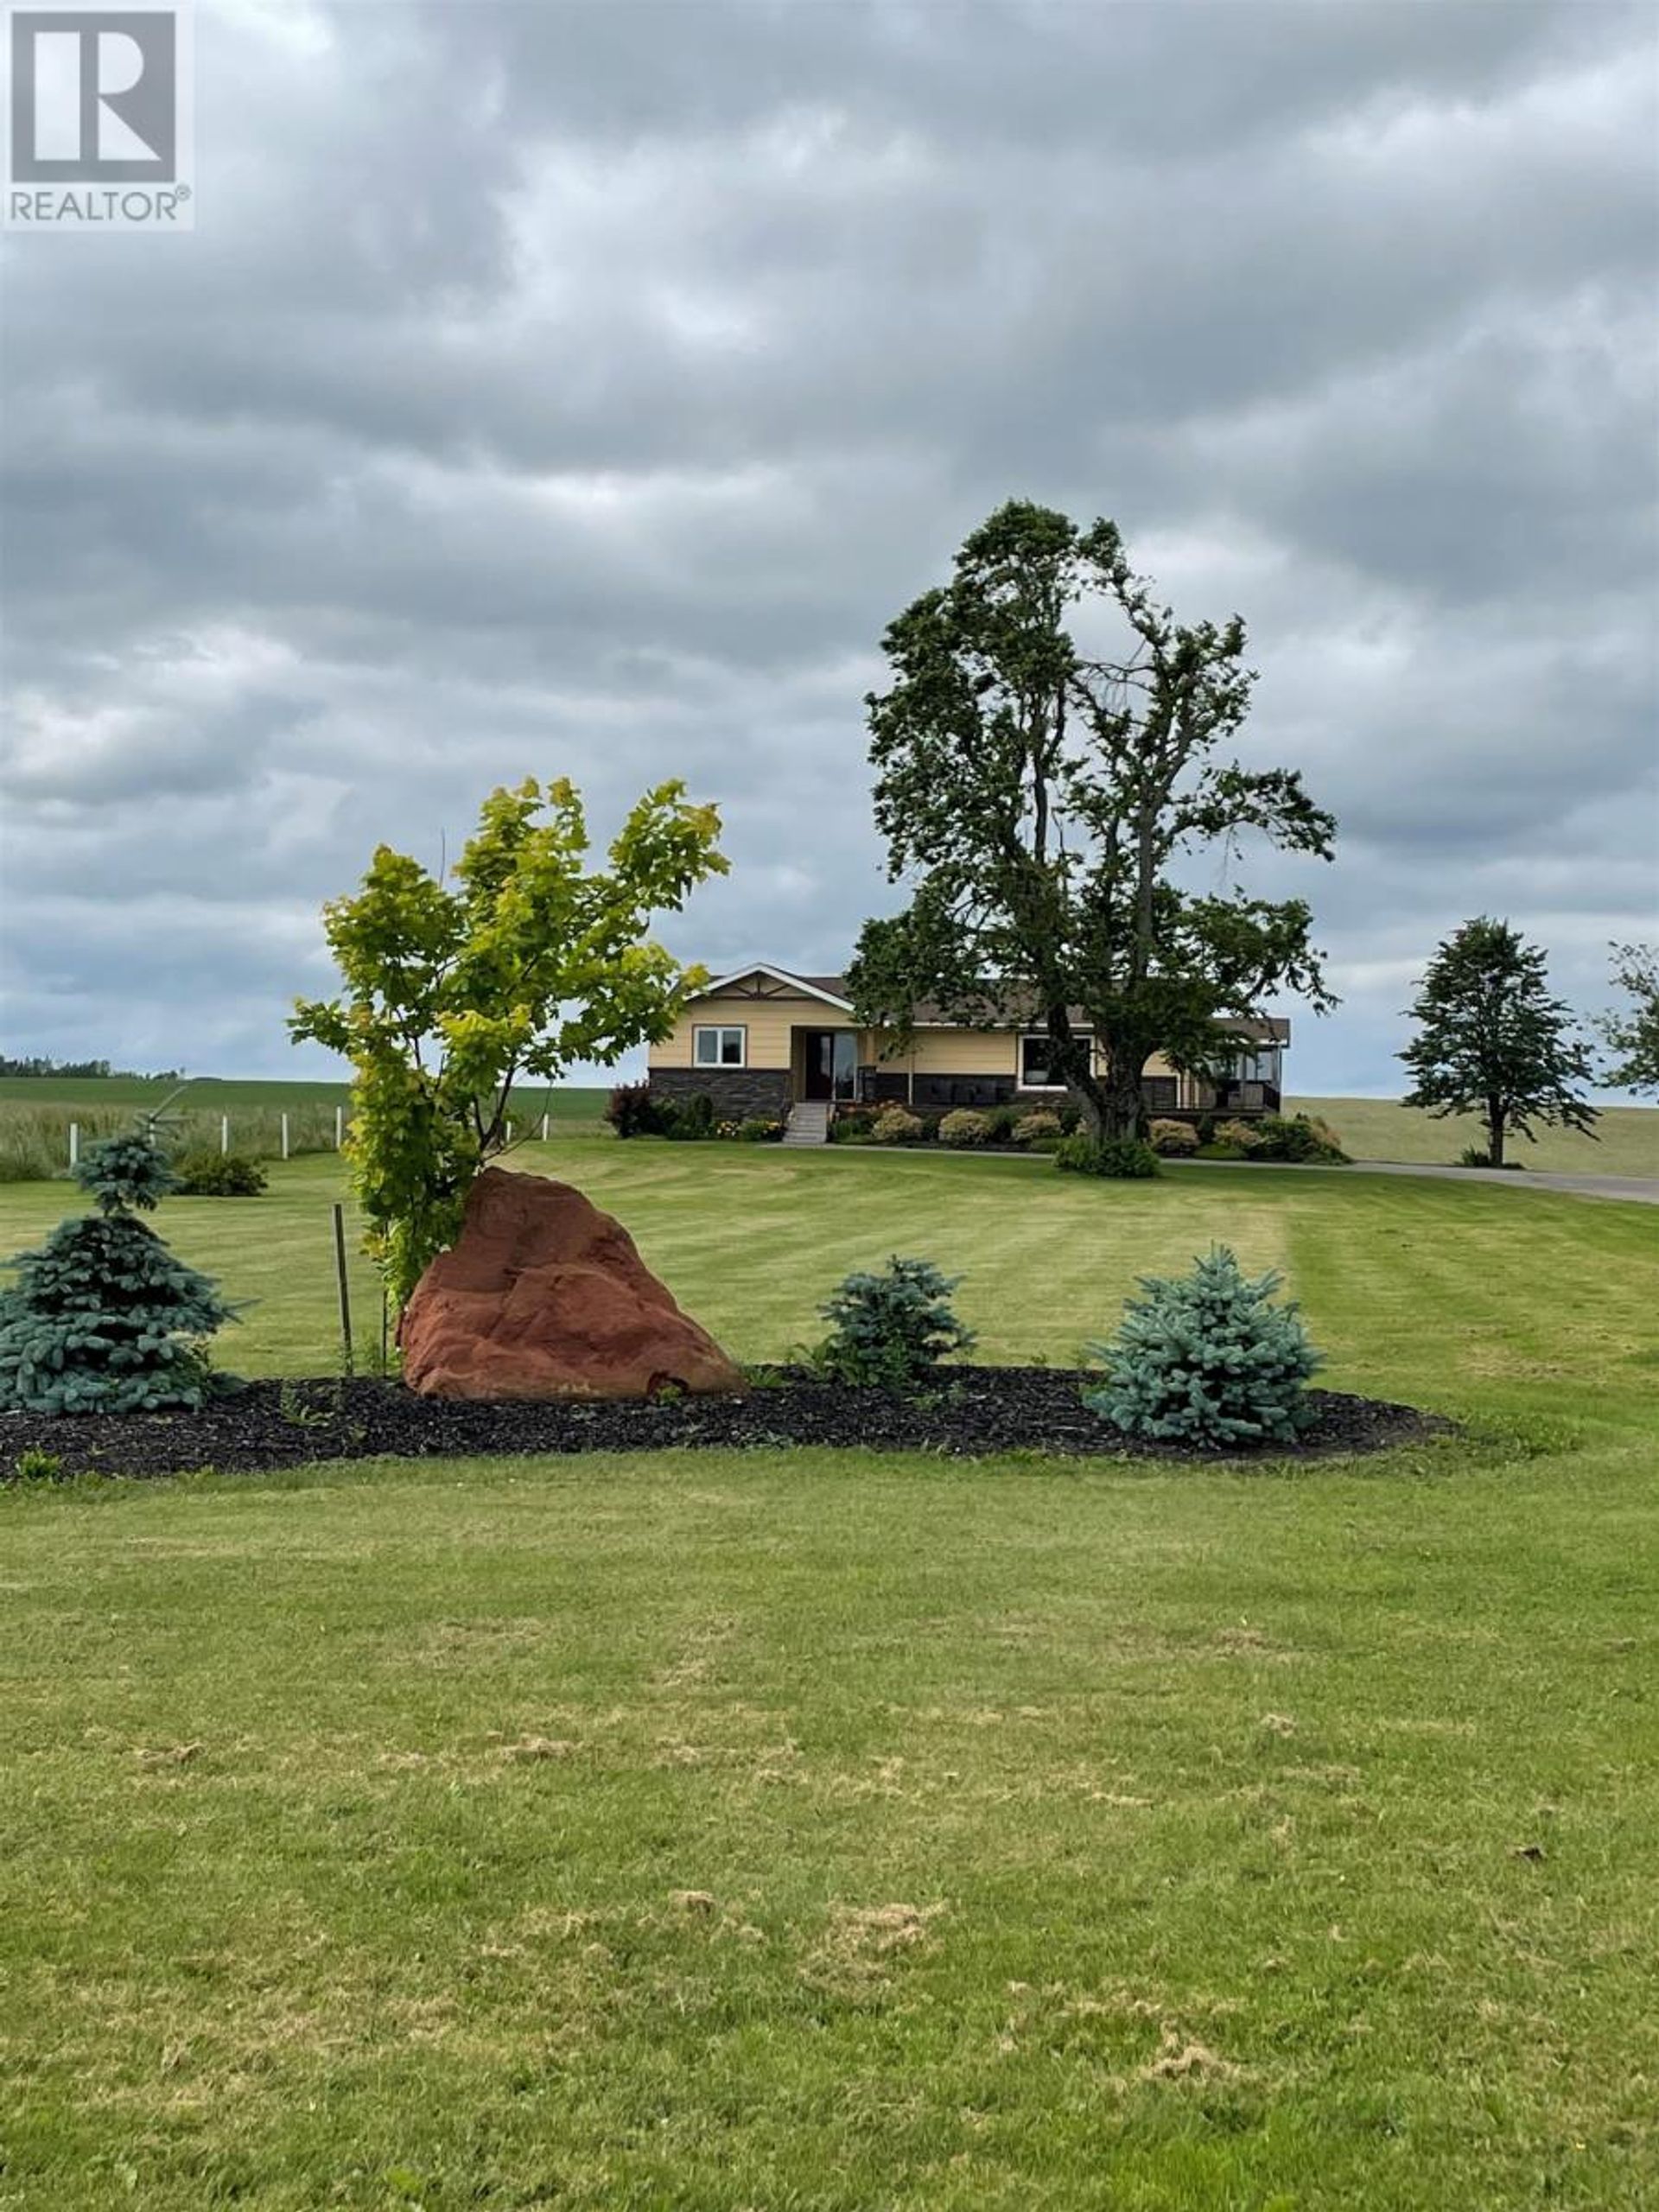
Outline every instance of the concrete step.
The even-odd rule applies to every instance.
[[[795,1103],[790,1110],[783,1139],[785,1146],[824,1145],[828,1141],[830,1107],[826,1101],[803,1101]]]

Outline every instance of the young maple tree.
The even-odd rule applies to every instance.
[[[367,1224],[366,1242],[399,1308],[431,1259],[457,1236],[468,1190],[486,1161],[509,1142],[509,1106],[516,1080],[556,1083],[574,1062],[610,1065],[631,1046],[666,1037],[685,999],[709,979],[703,969],[682,967],[646,934],[655,912],[677,910],[697,882],[727,870],[715,808],[686,802],[683,783],[665,782],[640,798],[609,849],[607,868],[588,869],[589,838],[581,798],[569,780],[525,781],[485,801],[478,829],[446,880],[382,844],[357,892],[324,907],[325,931],[346,989],[336,1000],[297,1002],[289,1027],[295,1040],[314,1039],[353,1063],[352,1124],[346,1147],[355,1196]]]
[[[1419,1033],[1399,1055],[1414,1077],[1404,1104],[1424,1109],[1438,1119],[1454,1113],[1478,1113],[1487,1130],[1486,1157],[1491,1166],[1503,1166],[1509,1135],[1529,1137],[1534,1124],[1567,1126],[1592,1135],[1597,1110],[1572,1087],[1593,1079],[1589,1053],[1573,1033],[1569,1009],[1548,992],[1544,953],[1503,921],[1481,916],[1466,922],[1437,950],[1408,1013]]]
[[[1598,1026],[1606,1044],[1618,1057],[1605,1072],[1605,1080],[1611,1085],[1637,1090],[1659,1091],[1659,949],[1647,944],[1613,944],[1611,981],[1630,997],[1630,1007],[1604,1016]]]
[[[1154,1052],[1193,1073],[1224,1074],[1240,1047],[1230,1020],[1254,1016],[1268,994],[1292,989],[1329,1007],[1306,903],[1255,899],[1222,880],[1208,896],[1190,888],[1181,863],[1217,845],[1230,866],[1246,832],[1289,851],[1329,860],[1336,826],[1287,768],[1247,769],[1223,752],[1243,723],[1252,686],[1242,622],[1180,624],[1130,567],[1116,524],[1101,519],[1084,531],[1055,511],[1015,500],[994,513],[962,546],[951,582],[919,597],[885,632],[892,686],[868,698],[876,823],[887,842],[890,879],[912,884],[906,912],[865,925],[849,980],[861,1019],[908,1044],[922,1003],[950,1022],[987,1027],[1017,1021],[1047,1031],[1049,1065],[1077,1097],[1092,1138],[1138,1135],[1144,1122],[1141,1076]],[[1075,632],[1111,620],[1123,642],[1117,651],[1087,651]]]

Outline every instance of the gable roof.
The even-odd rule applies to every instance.
[[[754,975],[763,975],[851,1014],[851,1004],[844,995],[844,979],[839,976],[810,977],[799,976],[766,961],[752,961],[727,974],[712,979],[697,995],[702,997],[728,988]]]
[[[711,981],[698,997],[721,991],[759,974],[851,1014],[854,1011],[844,975],[806,976],[783,969],[774,963],[756,959]],[[1245,1039],[1263,1044],[1287,1044],[1290,1039],[1291,1023],[1284,1017],[1261,1016],[1228,1019],[1223,1025]],[[950,1018],[942,1007],[925,1001],[915,1009],[915,1025],[925,1028],[965,1028],[972,1026]],[[1015,1027],[1015,1020],[989,1022],[992,1028]],[[1081,1009],[1072,1009],[1073,1020],[1084,1027]]]

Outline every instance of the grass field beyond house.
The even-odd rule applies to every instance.
[[[1335,1126],[1349,1154],[1357,1159],[1429,1164],[1453,1164],[1465,1147],[1484,1148],[1486,1135],[1474,1116],[1436,1118],[1392,1100],[1295,1096],[1287,1101],[1287,1110],[1318,1115]],[[1557,1128],[1540,1129],[1535,1140],[1510,1139],[1509,1157],[1537,1171],[1659,1179],[1659,1108],[1610,1106],[1601,1109],[1593,1136]]]
[[[1222,1239],[1287,1274],[1337,1382],[1458,1414],[1465,1438],[1348,1465],[1240,1471],[801,1452],[385,1465],[0,1495],[6,1849],[0,1855],[0,2202],[41,2212],[556,2208],[561,2212],[1415,2212],[1550,2206],[1617,2212],[1656,2198],[1659,1681],[1654,1607],[1659,1243],[1651,1210],[1483,1185],[1219,1168],[1141,1185],[1090,1185],[1032,1162],[569,1140],[519,1159],[574,1177],[623,1217],[677,1294],[744,1357],[776,1357],[813,1330],[814,1301],[849,1264],[920,1249],[957,1271],[987,1357],[1065,1358],[1109,1326],[1132,1279]],[[256,1306],[233,1352],[248,1371],[326,1371],[331,1358],[327,1223],[338,1161],[280,1166],[258,1202],[168,1201],[161,1229]],[[0,1189],[0,1250],[29,1240],[73,1198],[61,1185]]]

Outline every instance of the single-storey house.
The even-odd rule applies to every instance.
[[[1056,1106],[1065,1097],[1065,1085],[1047,1065],[1047,1039],[1041,1030],[1010,1023],[990,1029],[959,1026],[920,1009],[911,1049],[897,1053],[886,1033],[858,1026],[842,976],[798,975],[773,963],[757,960],[715,978],[684,1007],[670,1036],[650,1049],[647,1076],[652,1090],[676,1099],[707,1093],[721,1117],[766,1116],[786,1121],[797,1105],[898,1102],[919,1109],[1015,1103]],[[1290,1037],[1287,1020],[1266,1017],[1230,1024],[1238,1033],[1238,1052],[1228,1077],[1214,1083],[1178,1071],[1155,1056],[1142,1074],[1143,1096],[1149,1113],[1184,1116],[1215,1111],[1242,1116],[1278,1111],[1281,1101],[1281,1056]]]

